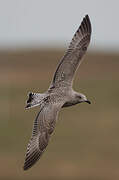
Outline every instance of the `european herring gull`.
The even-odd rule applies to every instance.
[[[29,97],[27,101],[26,109],[31,108],[36,106],[40,106],[40,111],[37,116],[34,122],[33,126],[32,135],[27,147],[27,149],[24,166],[24,170],[26,170],[33,166],[40,158],[47,146],[51,135],[53,132],[56,124],[56,120],[59,112],[61,108],[71,106],[82,102],[86,102],[90,104],[90,102],[84,94],[80,93],[77,92],[72,89],[73,80],[76,70],[80,64],[82,60],[83,55],[85,54],[90,41],[91,35],[91,25],[90,20],[88,15],[86,15],[81,23],[81,24],[78,29],[74,35],[69,47],[60,61],[58,65],[52,81],[50,86],[46,92],[42,94],[40,93],[29,93],[28,95]]]

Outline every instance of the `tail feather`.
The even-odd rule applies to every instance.
[[[31,103],[31,102],[33,99],[34,92],[33,94],[31,91],[28,95],[29,97],[27,101],[27,103]]]
[[[34,107],[40,105],[41,101],[42,101],[44,96],[43,95],[43,94],[38,93],[34,93],[30,92],[29,94],[28,92],[28,99],[26,103],[26,108],[25,106],[26,109]]]

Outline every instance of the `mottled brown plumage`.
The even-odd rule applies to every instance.
[[[82,102],[86,102],[90,104],[90,101],[87,100],[86,96],[80,93],[76,92],[72,89],[72,84],[75,72],[81,62],[83,55],[85,54],[90,41],[91,35],[91,25],[90,20],[88,15],[86,15],[83,19],[83,20],[81,24],[75,34],[69,46],[69,47],[64,56],[59,63],[50,86],[48,90],[44,93],[43,94],[37,93],[29,93],[29,99],[27,100],[27,104],[26,108],[29,108],[40,105],[40,111],[37,116],[34,122],[33,128],[32,135],[27,147],[27,151],[25,159],[24,167],[24,171],[30,168],[40,158],[47,146],[51,135],[54,130],[56,123],[57,116],[61,108],[71,106]]]

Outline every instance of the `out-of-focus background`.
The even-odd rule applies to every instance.
[[[24,0],[17,1],[15,0],[0,1],[0,180],[4,179],[9,180],[35,180],[39,179],[54,180],[62,180],[67,179],[72,180],[76,179],[85,180],[119,180],[119,52],[119,12],[118,10],[119,4],[118,0],[113,1],[103,0],[98,1],[96,0],[89,1],[73,0],[54,0],[50,1]],[[68,108],[62,110],[59,115],[59,119],[54,133],[46,150],[39,162],[26,172],[22,170],[27,144],[31,135],[33,121],[39,110],[39,106],[30,110],[24,110],[28,91],[39,92],[43,92],[48,88],[57,64],[64,53],[75,32],[80,24],[85,14],[89,14],[91,20],[93,33],[90,46],[84,60],[77,73],[74,83],[74,89],[82,92],[87,95],[92,104],[83,104]]]

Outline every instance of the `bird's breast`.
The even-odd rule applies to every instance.
[[[68,101],[64,103],[62,107],[62,108],[72,106],[78,104],[78,102],[76,101]]]

